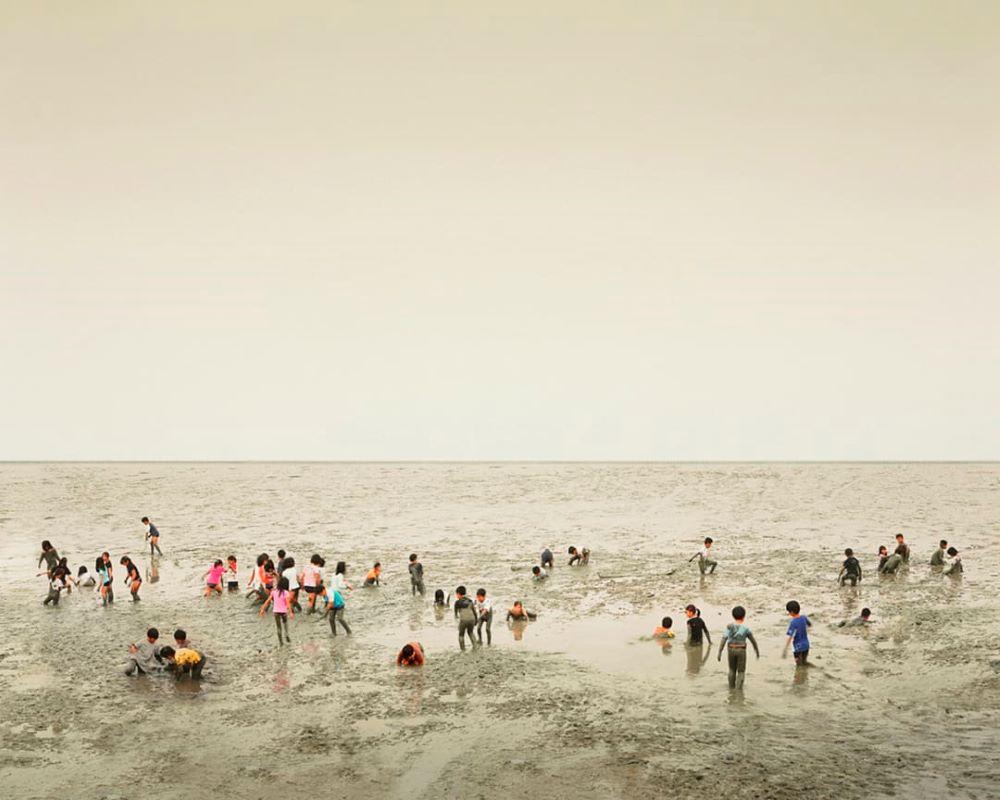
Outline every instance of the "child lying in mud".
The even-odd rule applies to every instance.
[[[513,605],[508,611],[506,619],[509,621],[532,621],[537,618],[537,614],[526,610],[520,600],[516,600]]]

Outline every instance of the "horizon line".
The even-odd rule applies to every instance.
[[[388,464],[623,464],[678,465],[707,464],[737,465],[742,464],[1000,464],[999,459],[753,459],[509,459],[0,459],[1,465],[40,464],[331,464],[343,465]]]

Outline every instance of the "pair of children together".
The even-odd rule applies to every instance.
[[[181,680],[186,674],[193,680],[200,679],[207,659],[203,653],[195,648],[187,637],[187,633],[182,629],[177,629],[174,633],[175,646],[162,646],[158,645],[159,631],[155,628],[148,628],[145,641],[138,644],[133,643],[128,648],[129,660],[125,670],[125,675],[157,674],[165,671],[174,673],[177,680]]]
[[[296,604],[294,600],[295,595],[286,576],[282,576],[278,581],[277,587],[270,591],[259,612],[262,617],[270,606],[273,610],[279,646],[283,646],[285,642],[291,643],[288,625],[289,618],[294,618]],[[331,586],[322,586],[319,593],[310,594],[310,609],[318,597],[328,619],[333,637],[337,635],[337,623],[341,625],[347,635],[351,635],[351,630],[344,616],[346,604],[341,589],[351,589],[350,585],[343,581]],[[301,606],[297,606],[301,612]],[[342,577],[343,573],[337,575]]]
[[[740,605],[732,609],[733,622],[728,624],[719,647],[718,659],[721,663],[723,651],[727,652],[730,688],[740,690],[743,686],[746,668],[746,650],[748,641],[753,647],[756,657],[760,656],[757,643],[750,628],[746,624],[746,609]],[[791,618],[787,632],[786,651],[791,644],[796,666],[806,666],[810,647],[808,632],[811,622],[801,612],[800,604],[793,600],[786,603],[786,610]],[[710,635],[698,608],[690,604],[685,608],[688,632],[687,644],[701,648],[703,636],[711,647]],[[653,633],[654,639],[674,639],[671,617],[664,617]]]

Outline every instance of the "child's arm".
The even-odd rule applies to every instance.
[[[720,642],[720,646],[718,650],[717,660],[721,662],[722,654],[728,639],[728,633],[722,637]]]
[[[753,636],[752,632],[748,632],[747,637],[754,649],[757,658],[759,659],[760,655],[758,646],[754,636]]]
[[[709,631],[706,625],[703,630],[709,647],[711,647],[711,639]],[[725,638],[722,640],[725,641]]]
[[[273,597],[269,594],[265,602],[263,603],[259,613],[262,617],[264,615],[267,609],[271,604]]]

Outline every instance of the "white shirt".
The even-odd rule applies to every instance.
[[[320,568],[317,565],[309,564],[305,566],[303,573],[303,581],[305,586],[312,587],[318,586],[321,578]]]
[[[476,600],[474,604],[479,617],[489,617],[492,613],[492,602],[488,599],[481,601]]]
[[[338,573],[333,576],[331,587],[336,590],[341,592],[343,596],[347,589],[347,584],[345,576],[341,573]]]
[[[299,589],[299,584],[297,578],[296,568],[294,566],[286,568],[281,574],[281,577],[287,578],[290,591]]]
[[[708,547],[703,547],[701,550],[699,555],[701,559],[708,559],[709,557],[710,551]]]

